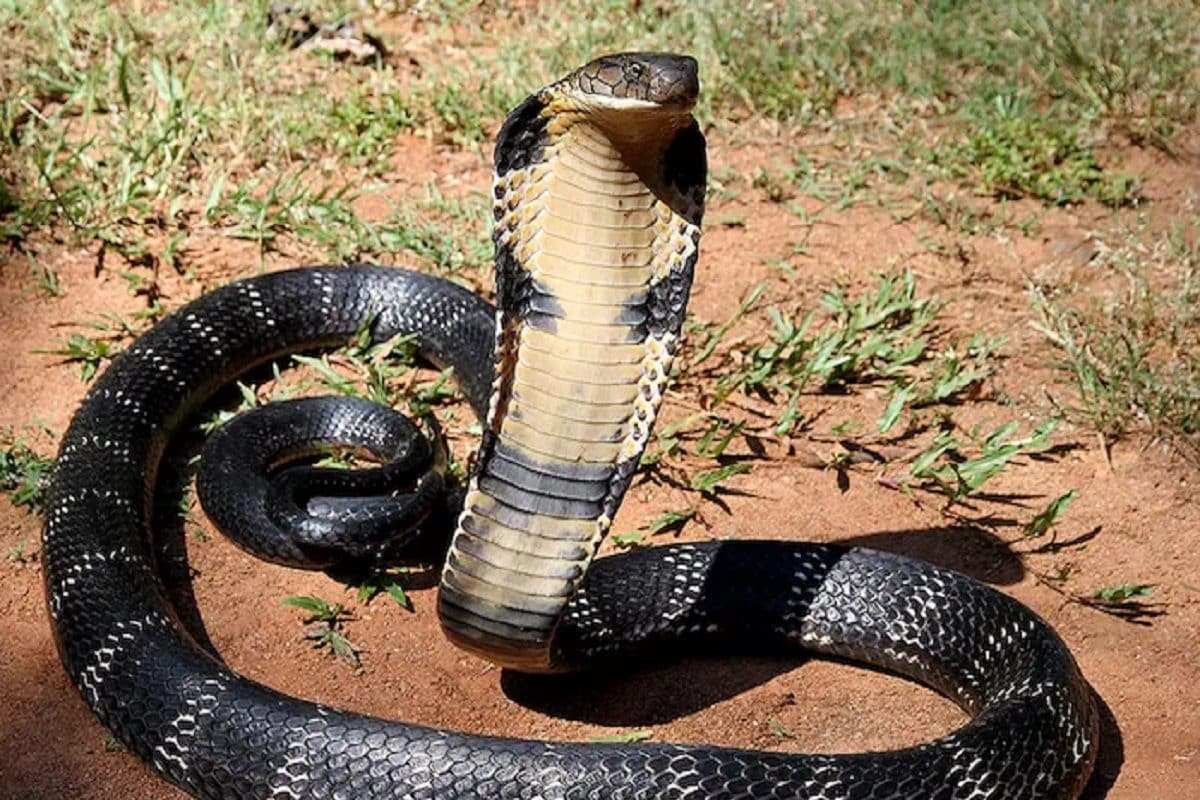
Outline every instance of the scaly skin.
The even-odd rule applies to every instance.
[[[525,101],[508,119],[497,141],[494,204],[498,277],[497,372],[483,443],[442,576],[438,607],[444,632],[453,642],[498,664],[526,671],[554,671],[567,667],[555,651],[554,632],[567,602],[577,591],[619,505],[648,442],[675,353],[698,252],[706,172],[704,139],[690,113],[698,88],[695,62],[687,57],[600,58]]]
[[[591,480],[575,461],[575,472],[544,471],[528,457],[535,445],[566,464],[558,439],[526,438],[505,425],[514,410],[540,424],[577,406],[584,425],[619,424],[618,462],[639,426],[606,408],[625,396],[587,387],[577,405],[560,405],[546,386],[502,368],[494,387],[492,362],[546,366],[563,343],[537,349],[541,333],[569,339],[568,353],[589,354],[596,343],[576,338],[575,291],[611,310],[622,303],[622,280],[599,282],[595,295],[575,270],[552,280],[549,294],[537,290],[534,252],[507,253],[499,247],[500,333],[495,334],[496,309],[458,286],[421,274],[370,267],[311,268],[264,275],[223,287],[178,310],[136,341],[97,381],[64,435],[43,534],[43,566],[51,620],[64,667],[88,706],[121,742],[165,779],[199,797],[236,798],[639,799],[790,800],[1075,800],[1096,758],[1097,716],[1093,696],[1065,646],[1045,623],[1015,601],[961,575],[889,554],[798,543],[734,542],[665,547],[597,560],[585,580],[574,574],[549,576],[577,587],[543,642],[523,650],[511,644],[515,620],[503,619],[494,640],[462,633],[460,639],[509,652],[537,669],[580,665],[657,648],[717,651],[804,649],[863,661],[920,680],[957,701],[973,718],[963,729],[926,745],[888,753],[812,756],[665,744],[585,745],[480,737],[365,717],[281,695],[229,670],[185,633],[159,588],[149,523],[155,478],[166,441],[184,417],[221,385],[263,361],[297,350],[341,344],[370,319],[375,342],[412,332],[426,358],[453,367],[465,395],[488,418],[473,502],[508,491],[489,481],[515,481],[563,519]],[[645,308],[644,353],[637,394],[658,382],[691,280],[675,261],[653,268]],[[499,532],[532,545],[529,551],[508,550],[492,575],[528,573],[531,563],[587,563],[603,515],[589,518],[579,537]],[[541,142],[537,99],[514,112],[510,148],[497,151],[498,174],[530,168]],[[630,62],[655,67],[654,57],[627,56],[601,60],[575,76],[577,85],[618,87]],[[460,534],[455,540],[461,577],[474,539]],[[487,582],[477,597],[504,596],[523,590]],[[604,491],[623,490],[628,478],[614,468]],[[694,137],[661,153],[665,161],[697,144]],[[540,305],[547,296],[568,314],[565,321]],[[628,379],[623,355],[607,365]],[[523,512],[530,519],[545,520],[546,507]],[[679,182],[684,159],[667,173]]]

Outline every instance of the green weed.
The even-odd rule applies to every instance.
[[[1053,527],[1061,516],[1078,496],[1078,490],[1072,489],[1066,493],[1052,500],[1045,509],[1037,514],[1021,528],[1024,536],[1031,537],[1043,535]]]
[[[690,506],[682,509],[664,512],[643,527],[630,531],[612,535],[613,542],[618,546],[627,547],[642,544],[647,537],[664,532],[681,530],[687,522],[695,518],[699,511],[699,506]]]
[[[796,734],[774,717],[767,718],[767,727],[777,738],[789,740],[796,738]]]
[[[335,150],[349,164],[363,168],[368,175],[380,176],[390,167],[389,160],[395,151],[397,133],[414,130],[418,122],[418,114],[408,97],[385,83],[376,82],[354,89],[344,95],[323,98],[324,106],[321,110],[323,120],[317,121],[302,117],[290,120],[288,124],[301,140],[315,148]]]
[[[686,505],[662,513],[648,523],[634,530],[617,533],[612,537],[615,544],[625,547],[643,544],[648,537],[662,533],[679,532],[692,521],[704,522],[704,511],[710,504],[724,508],[722,494],[732,491],[726,484],[732,477],[752,471],[754,456],[728,456],[726,451],[733,441],[744,433],[745,423],[726,420],[713,413],[701,412],[671,422],[658,428],[650,445],[643,454],[641,463],[647,480],[666,484],[693,497]]]
[[[399,382],[410,375],[415,362],[415,335],[399,335],[377,343],[372,342],[372,320],[366,320],[360,327],[353,341],[341,350],[317,357],[298,355],[292,357],[293,361],[313,369],[322,383],[335,393],[366,399],[389,406],[393,398],[401,394],[408,402],[413,413],[424,414],[433,406],[456,396],[451,370],[444,370],[434,381],[404,387],[407,391],[402,391]]]
[[[595,736],[589,738],[589,742],[601,744],[630,744],[650,740],[653,736],[653,731],[649,729],[638,729],[618,733]]]
[[[64,292],[57,274],[53,269],[36,261],[32,256],[27,254],[31,269],[38,289],[48,297],[60,297]]]
[[[442,268],[488,261],[486,240],[425,228],[405,214],[378,226],[356,216],[347,187],[387,172],[398,132],[413,131],[476,149],[524,94],[605,49],[648,47],[692,51],[700,61],[705,89],[698,112],[705,126],[739,124],[748,116],[825,126],[845,96],[882,101],[883,114],[861,133],[878,138],[884,151],[904,150],[932,117],[948,126],[938,166],[994,192],[1026,194],[1061,203],[1082,195],[1117,204],[1137,198],[1137,183],[1100,165],[1090,142],[1110,124],[1157,146],[1169,147],[1175,130],[1195,119],[1200,100],[1195,36],[1198,14],[1188,3],[1086,5],[1033,0],[1004,4],[852,2],[674,4],[666,14],[655,4],[560,2],[547,12],[526,17],[517,36],[490,10],[444,3],[420,4],[434,50],[440,59],[415,71],[389,64],[356,67],[300,55],[263,40],[263,4],[181,2],[134,13],[109,3],[46,0],[2,9],[9,46],[0,63],[0,236],[16,240],[45,225],[64,227],[81,241],[101,241],[132,260],[159,257],[174,266],[180,242],[207,227],[217,235],[249,238],[267,250],[286,237],[338,260],[404,249],[423,251]],[[754,180],[776,200],[803,193],[845,206],[880,179],[901,181],[939,151],[937,142],[923,141],[913,165],[886,151],[815,168],[806,158],[778,174]],[[997,97],[1020,98],[1003,115],[978,100]],[[300,164],[313,165],[320,173],[292,183]],[[324,9],[334,18],[347,10],[334,3]]]
[[[21,541],[9,548],[5,556],[8,561],[18,563],[29,563],[35,561],[39,555],[36,550],[31,552],[26,550],[27,546],[27,542]]]
[[[206,215],[211,223],[228,225],[227,233],[231,238],[255,240],[264,251],[279,235],[287,233],[315,241],[335,258],[347,259],[357,254],[358,228],[361,224],[349,205],[354,198],[349,186],[336,189],[329,185],[312,188],[305,179],[306,168],[293,172],[267,177],[256,177],[235,188],[228,198],[206,204]]]
[[[726,480],[736,475],[749,472],[752,468],[751,464],[744,462],[735,462],[700,472],[692,476],[689,484],[691,489],[707,496],[715,496],[721,489]]]
[[[10,432],[0,432],[0,489],[8,493],[14,506],[27,508],[35,514],[44,511],[46,495],[54,465],[53,459],[42,457],[19,440],[14,440]]]
[[[1048,439],[1059,424],[1057,420],[1051,420],[1038,426],[1026,437],[1012,439],[1019,426],[1016,421],[1003,424],[984,436],[979,430],[971,431],[965,444],[948,431],[940,431],[932,443],[912,461],[909,467],[909,475],[920,486],[935,487],[945,495],[950,503],[960,502],[1004,470],[1012,460],[1020,455],[1044,451],[1049,446]]]
[[[76,333],[70,335],[58,348],[34,350],[35,353],[58,356],[65,363],[79,363],[81,380],[86,383],[93,378],[101,365],[115,357],[120,351],[120,346],[112,341]]]
[[[361,603],[368,603],[378,595],[386,593],[396,604],[409,611],[413,610],[412,602],[405,591],[402,584],[403,578],[408,572],[406,568],[394,568],[374,572],[363,579],[355,585],[357,601]]]
[[[1093,149],[1083,143],[1085,133],[1078,125],[1054,121],[1030,109],[1024,100],[1010,95],[999,95],[983,110],[967,114],[969,134],[961,141],[944,146],[935,156],[935,163],[945,165],[951,177],[974,181],[980,193],[1002,198],[1032,197],[1052,205],[1072,203],[1090,197],[1110,205],[1126,205],[1138,200],[1138,179],[1129,173],[1106,171],[1098,161]]]
[[[1099,588],[1089,596],[1077,596],[1072,598],[1077,602],[1134,624],[1149,625],[1151,620],[1167,613],[1166,604],[1150,600],[1155,593],[1153,585],[1136,582],[1126,582],[1121,584]]]
[[[1046,287],[1033,285],[1029,291],[1036,318],[1033,326],[1055,345],[1061,357],[1056,365],[1074,386],[1075,401],[1055,401],[1069,417],[1088,423],[1110,441],[1139,429],[1170,443],[1191,458],[1200,459],[1200,327],[1196,310],[1200,305],[1200,248],[1181,225],[1147,245],[1134,234],[1128,243],[1106,252],[1102,264],[1124,279],[1124,288],[1099,297],[1085,295],[1083,302],[1073,301],[1069,293],[1056,294]],[[1200,217],[1191,222],[1192,232],[1200,230]]]
[[[433,266],[435,271],[454,272],[464,268],[478,269],[491,263],[491,248],[474,234],[463,237],[432,220],[418,216],[414,213],[399,213],[376,230],[385,251],[409,251]]]
[[[206,435],[217,429],[238,414],[260,405],[259,396],[260,387],[237,381],[236,386],[240,394],[240,401],[237,407],[231,410],[218,410],[198,425],[198,430]],[[278,362],[271,364],[272,376],[271,382],[273,389],[267,401],[272,402],[290,399],[306,389],[306,385],[292,385],[285,381]]]
[[[349,615],[341,604],[332,604],[316,596],[308,595],[287,597],[282,600],[282,604],[298,608],[308,613],[309,617],[304,622],[310,626],[304,635],[316,649],[326,649],[329,653],[346,661],[355,667],[360,666],[360,650],[347,639],[342,631],[344,623],[349,619]]]
[[[848,299],[839,288],[825,292],[820,301],[828,316],[820,327],[814,327],[815,311],[796,319],[772,305],[766,312],[771,328],[769,343],[751,346],[717,381],[715,399],[719,404],[736,391],[772,399],[786,397],[784,409],[774,424],[777,434],[791,430],[799,419],[799,398],[814,380],[822,391],[838,390],[850,384],[897,376],[926,355],[933,322],[942,305],[937,298],[917,298],[915,279],[909,271],[897,276],[880,276],[873,290]],[[729,327],[715,330],[693,366],[706,360]],[[752,293],[751,302],[760,294]]]
[[[889,404],[877,422],[879,434],[887,434],[899,420],[906,407],[913,409],[954,402],[978,388],[994,371],[995,350],[1004,342],[1004,337],[989,337],[980,331],[965,342],[953,344],[929,358],[920,370],[908,368],[911,377],[895,381],[889,389]]]
[[[1140,598],[1148,597],[1154,594],[1153,587],[1147,584],[1127,582],[1122,584],[1098,589],[1093,595],[1096,599],[1106,603],[1120,603]]]

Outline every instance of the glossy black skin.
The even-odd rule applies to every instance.
[[[431,443],[419,426],[398,412],[363,399],[338,396],[276,402],[234,418],[211,435],[205,444],[196,481],[197,496],[203,509],[218,528],[247,551],[267,561],[303,569],[323,569],[356,563],[369,570],[371,563],[400,551],[414,537],[423,532],[422,524],[443,505],[448,490],[445,447],[440,441]],[[348,449],[378,461],[379,465],[346,469],[312,466],[332,448]]]
[[[267,275],[226,286],[178,311],[136,342],[98,381],[64,438],[43,540],[47,595],[63,663],[89,706],[120,741],[167,779],[201,797],[265,797],[286,789],[301,797],[572,798],[684,797],[692,786],[711,798],[968,798],[977,789],[1001,786],[999,797],[1048,800],[1074,797],[1094,755],[1096,716],[1091,696],[1067,650],[1048,627],[1016,602],[962,576],[888,554],[813,545],[746,542],[660,548],[599,560],[562,621],[558,643],[565,661],[583,663],[649,647],[719,651],[814,649],[900,671],[951,695],[977,716],[966,728],[935,744],[885,755],[805,756],[652,744],[620,746],[566,745],[472,737],[330,710],[271,691],[231,672],[181,631],[159,589],[146,533],[148,491],[167,433],[219,382],[289,350],[344,342],[373,314],[378,340],[413,330],[436,361],[452,364],[478,406],[490,373],[493,308],[455,285],[421,275],[376,267],[304,269]],[[855,787],[846,795],[833,793],[834,786]],[[322,296],[336,312],[320,312]]]
[[[1097,715],[1093,697],[1065,646],[1048,626],[1018,602],[963,576],[891,554],[800,543],[732,542],[668,546],[599,559],[561,619],[555,641],[560,662],[582,665],[654,650],[816,652],[863,661],[920,680],[956,700],[973,718],[963,729],[928,745],[882,754],[818,756],[664,744],[562,744],[474,736],[365,717],[282,695],[234,673],[182,630],[156,576],[150,503],[162,453],[170,434],[212,392],[257,365],[290,352],[344,344],[369,320],[375,342],[403,333],[417,334],[423,356],[453,369],[476,412],[486,409],[492,374],[495,308],[457,285],[421,274],[361,266],[312,268],[269,274],[225,286],[178,310],[136,341],[96,382],[63,439],[43,535],[43,569],[54,634],[65,669],[87,704],[114,736],[164,778],[198,797],[231,798],[629,799],[644,798],[919,800],[1075,800],[1096,753]]]

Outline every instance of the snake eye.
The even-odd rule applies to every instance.
[[[640,80],[644,72],[644,68],[642,64],[637,62],[629,63],[625,68],[625,76],[628,81],[633,82]]]

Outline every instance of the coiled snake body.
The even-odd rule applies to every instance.
[[[497,309],[457,285],[421,274],[374,267],[308,268],[265,275],[224,286],[182,308],[137,340],[101,377],[78,411],[63,441],[44,533],[44,568],[49,608],[63,664],[89,707],[117,738],[166,779],[198,796],[217,798],[799,798],[824,799],[1075,798],[1091,770],[1097,739],[1095,703],[1068,650],[1048,627],[1020,604],[963,576],[887,553],[809,544],[746,542],[673,545],[590,561],[633,474],[651,427],[674,352],[696,257],[705,176],[703,139],[690,115],[697,89],[695,61],[680,56],[627,54],[599,59],[531,97],[509,116],[496,147]],[[960,730],[926,745],[888,753],[812,756],[664,744],[578,745],[473,736],[365,717],[282,695],[230,671],[184,633],[159,587],[149,533],[151,491],[167,438],[181,420],[230,377],[287,352],[347,342],[367,321],[377,342],[400,333],[416,334],[423,356],[454,369],[461,389],[485,422],[483,441],[444,571],[438,609],[452,640],[503,665],[534,671],[555,670],[655,647],[805,649],[866,662],[924,682],[957,701],[973,718]],[[276,560],[297,561],[307,546],[275,551]]]

